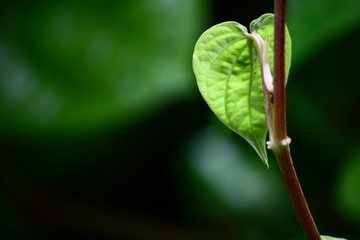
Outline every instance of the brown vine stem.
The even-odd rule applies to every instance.
[[[286,103],[285,80],[285,31],[286,9],[286,0],[274,0],[275,10],[275,19],[274,60],[274,102],[273,106],[274,132],[272,149],[275,155],[291,200],[300,223],[307,240],[321,240],[321,238],[306,201],[293,164],[289,148],[290,140],[287,136],[286,125]]]

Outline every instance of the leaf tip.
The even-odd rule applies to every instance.
[[[269,168],[269,166],[267,154],[265,149],[263,150],[257,151],[259,150],[255,149],[259,156],[262,161],[267,168],[268,170]]]

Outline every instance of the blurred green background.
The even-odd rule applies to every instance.
[[[37,1],[3,0],[0,10],[0,239],[22,239],[58,240],[63,239],[84,239],[175,240],[179,239],[214,240],[299,240],[303,238],[274,159],[270,158],[270,170],[266,169],[250,146],[223,126],[212,114],[198,92],[191,66],[192,51],[197,39],[204,30],[219,22],[233,20],[248,26],[251,20],[264,13],[273,11],[272,1],[259,0],[231,4],[218,0],[147,0]],[[293,60],[288,86],[288,129],[292,142],[293,158],[305,193],[321,233],[355,240],[360,238],[360,150],[359,71],[360,2],[356,0],[288,0],[288,25],[293,43]]]

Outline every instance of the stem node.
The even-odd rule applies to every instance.
[[[291,143],[291,138],[287,137],[281,141],[281,145],[283,146],[287,146],[288,145]]]

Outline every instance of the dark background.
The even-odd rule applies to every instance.
[[[211,112],[199,94],[191,67],[191,58],[194,45],[201,33],[216,23],[232,20],[248,26],[251,21],[264,13],[273,11],[272,1],[252,1],[233,4],[223,1],[188,0],[22,1],[2,1],[0,10],[0,239],[43,239],[49,240],[72,239],[115,239],[144,240],[148,239],[245,240],[304,240],[275,162],[270,152],[270,170],[266,169],[250,146],[220,123]],[[288,26],[293,44],[292,65],[287,89],[288,128],[295,166],[315,219],[322,234],[344,237],[350,240],[360,239],[360,156],[359,69],[360,3],[355,0],[288,0]]]

